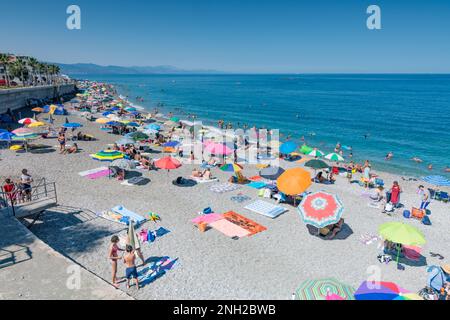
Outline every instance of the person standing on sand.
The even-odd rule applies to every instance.
[[[65,135],[64,133],[60,133],[58,137],[58,141],[60,145],[60,152],[61,154],[64,153],[65,149],[66,140]]]
[[[418,191],[418,193],[421,199],[421,204],[420,209],[422,210],[426,210],[429,205],[431,201],[431,194],[429,190],[427,189],[426,191],[423,185],[420,185]]]
[[[118,288],[117,277],[117,266],[118,260],[120,260],[121,259],[118,254],[119,251],[124,251],[123,249],[119,248],[118,244],[120,240],[119,241],[119,237],[115,235],[111,239],[111,244],[109,248],[109,251],[108,256],[112,263],[112,283],[114,287]]]
[[[123,259],[126,266],[127,289],[130,289],[130,282],[131,278],[135,279],[136,288],[139,290],[139,282],[137,268],[135,262],[136,258],[135,253],[132,246],[131,245],[127,245],[126,250],[126,252]]]
[[[390,191],[391,194],[390,201],[394,207],[398,207],[400,200],[400,195],[402,191],[402,190],[397,181],[395,181],[394,180],[393,185]]]
[[[27,169],[23,169],[22,172],[20,183],[24,198],[23,200],[31,201],[31,196],[32,188],[31,184],[33,181],[32,177],[28,173]]]

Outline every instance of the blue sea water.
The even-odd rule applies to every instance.
[[[128,96],[132,102],[151,110],[159,103],[165,104],[159,109],[165,112],[172,112],[182,118],[193,113],[207,124],[216,124],[219,119],[233,123],[233,127],[244,125],[279,129],[285,135],[289,135],[300,144],[303,135],[309,144],[317,147],[326,152],[332,152],[337,142],[352,147],[354,160],[371,160],[375,169],[407,175],[419,176],[431,174],[450,175],[443,172],[444,168],[450,165],[450,75],[96,75],[78,77],[115,84],[120,93]],[[388,152],[394,152],[394,158],[390,161],[383,160]],[[410,160],[414,155],[424,161],[421,165]],[[146,100],[140,103],[134,99],[139,96]],[[430,163],[435,167],[431,172],[427,168]]]

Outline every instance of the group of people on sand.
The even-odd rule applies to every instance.
[[[125,154],[126,159],[133,160],[139,163],[144,169],[151,170],[156,170],[155,162],[151,159],[147,159],[146,157],[142,156],[141,151],[137,149],[134,145],[119,145],[115,143],[113,146],[113,150],[118,151],[119,151]]]
[[[142,266],[146,266],[146,262],[139,246],[135,248],[130,244],[129,238],[124,249],[119,246],[120,239],[117,235],[113,235],[111,239],[111,243],[109,247],[108,258],[111,262],[112,266],[112,283],[115,288],[119,288],[119,282],[117,276],[118,267],[118,263],[121,259],[126,267],[125,272],[125,277],[119,280],[126,279],[127,285],[127,289],[130,289],[131,285],[131,280],[134,279],[135,285],[138,290],[140,289],[137,267],[136,261],[136,257],[140,258],[142,262]],[[122,252],[122,255],[119,255],[119,252]]]
[[[6,195],[9,201],[14,205],[19,203],[28,202],[32,200],[32,184],[34,180],[30,174],[29,174],[27,169],[23,169],[19,180],[15,182],[10,178],[6,178],[4,183],[2,187],[3,191]]]

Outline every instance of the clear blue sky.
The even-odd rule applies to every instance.
[[[171,65],[187,69],[212,69],[236,72],[441,72],[450,73],[450,0],[282,0],[85,0],[27,0],[5,1],[0,10],[0,50],[26,55],[32,55],[47,61],[66,63],[84,62],[105,65]],[[78,4],[82,10],[82,31],[70,31],[66,29],[66,7],[71,4]],[[382,10],[382,30],[372,32],[366,28],[366,9],[371,4],[378,4]]]

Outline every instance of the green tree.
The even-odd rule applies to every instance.
[[[0,64],[4,65],[6,82],[7,87],[10,87],[9,74],[10,59],[10,55],[8,54],[6,54],[0,53]]]

